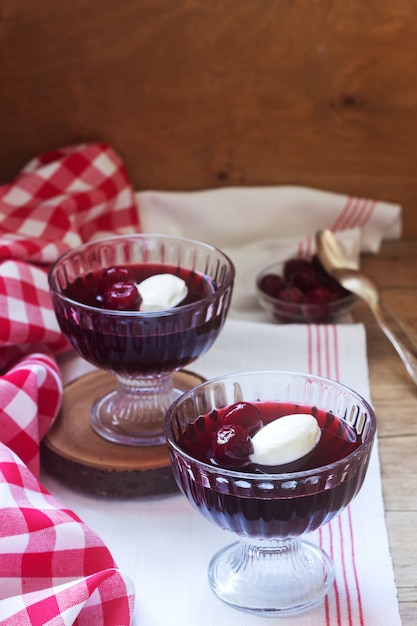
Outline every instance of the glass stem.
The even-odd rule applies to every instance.
[[[327,593],[334,580],[334,571],[332,562],[320,548],[298,538],[286,540],[252,541],[244,539],[225,548],[214,556],[209,567],[209,580],[215,594],[226,602],[249,612],[284,615],[306,609],[322,600]]]
[[[164,443],[163,425],[166,412],[179,393],[173,387],[173,372],[169,372],[153,376],[131,377],[117,376],[117,388],[102,398],[95,402],[92,408],[91,423],[96,432],[107,439],[133,445],[159,445]]]

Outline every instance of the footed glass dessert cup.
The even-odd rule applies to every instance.
[[[230,304],[235,272],[232,262],[219,250],[204,242],[159,234],[139,234],[118,236],[83,244],[63,254],[49,270],[49,283],[54,309],[60,328],[77,352],[86,360],[98,368],[115,374],[115,388],[101,398],[96,398],[91,410],[91,425],[97,433],[110,441],[131,445],[159,445],[165,443],[164,430],[164,418],[168,408],[181,392],[175,388],[173,378],[174,372],[187,366],[210,348],[216,339],[224,324]],[[179,276],[186,286],[186,295],[178,302],[165,302],[166,283],[158,286],[157,300],[162,297],[162,304],[151,310],[141,310],[141,302],[129,302],[132,289],[136,295],[142,281],[159,274]],[[120,297],[121,306],[127,310],[120,310],[115,302]]]
[[[334,582],[334,566],[329,556],[318,546],[306,541],[305,536],[328,522],[345,508],[360,490],[366,474],[376,430],[375,414],[370,405],[354,391],[336,382],[320,377],[297,373],[276,371],[256,371],[224,376],[201,384],[184,394],[170,408],[165,419],[165,430],[174,475],[180,489],[195,509],[209,521],[235,535],[238,540],[220,551],[211,560],[208,572],[210,585],[215,594],[226,603],[242,610],[267,616],[286,615],[306,610],[323,600]],[[233,421],[245,422],[229,407],[253,402],[264,415],[266,424],[281,415],[312,412],[320,426],[321,436],[313,451],[296,463],[271,467],[245,463],[240,467],[232,449],[231,464],[219,462],[219,435],[221,424],[228,421],[227,431],[241,432]],[[237,457],[244,448],[237,446]]]

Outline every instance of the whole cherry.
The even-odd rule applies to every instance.
[[[271,274],[264,275],[260,283],[260,289],[270,296],[275,297],[278,292],[285,286],[285,282],[283,278],[277,274]]]
[[[104,293],[108,287],[115,283],[135,283],[135,278],[131,269],[125,266],[120,266],[114,265],[103,269],[99,279],[97,288],[99,293],[104,294]]]
[[[123,311],[133,311],[139,309],[141,301],[140,295],[136,285],[128,282],[116,282],[108,286],[104,292],[103,297],[103,306],[109,309]]]
[[[231,425],[238,425],[244,428],[250,436],[252,435],[263,426],[263,418],[259,409],[252,403],[241,401],[230,406],[221,416],[220,421],[222,426]]]
[[[218,412],[214,409],[206,415],[201,415],[187,425],[187,427],[182,434],[182,440],[185,450],[190,454],[203,461],[207,461],[206,455],[208,450],[211,450],[213,435],[219,429]]]
[[[214,461],[221,466],[243,466],[249,463],[249,457],[253,450],[252,442],[247,430],[238,424],[230,424],[222,426],[215,432],[214,436],[213,447],[212,445]]]

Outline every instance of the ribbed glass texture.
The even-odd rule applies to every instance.
[[[213,558],[209,571],[210,583],[215,593],[225,601],[248,611],[285,614],[303,610],[320,601],[327,592],[333,581],[333,566],[328,556],[319,548],[301,540],[302,536],[328,522],[345,508],[358,493],[366,475],[376,430],[375,414],[369,403],[354,391],[336,382],[320,377],[291,372],[255,371],[226,376],[202,384],[185,394],[172,405],[166,417],[165,430],[175,478],[180,488],[194,508],[212,523],[239,536],[240,542],[226,548]],[[225,469],[196,460],[185,453],[180,445],[181,434],[190,422],[213,409],[231,405],[241,400],[252,402],[282,402],[316,407],[345,421],[361,437],[361,442],[354,451],[334,462],[308,470],[283,473],[260,473]]]

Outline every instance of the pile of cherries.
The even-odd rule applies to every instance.
[[[273,272],[263,275],[258,284],[259,289],[265,294],[281,303],[281,310],[285,314],[285,303],[289,303],[288,312],[292,310],[292,305],[301,305],[306,314],[314,310],[322,311],[323,317],[328,313],[327,306],[352,294],[345,289],[330,275],[326,271],[316,254],[310,260],[297,258],[291,258],[284,263],[282,275]]]

